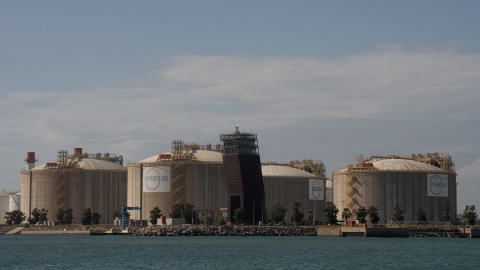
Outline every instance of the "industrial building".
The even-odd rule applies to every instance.
[[[73,223],[81,224],[81,217],[84,210],[90,208],[93,212],[97,212],[101,215],[100,224],[113,224],[112,214],[117,211],[121,211],[122,206],[127,204],[127,168],[123,166],[123,157],[110,154],[92,154],[82,153],[82,148],[74,148],[74,155],[69,155],[67,150],[58,150],[57,160],[35,167],[35,153],[31,152],[27,153],[27,169],[21,172],[21,211],[29,218],[32,210],[36,208],[48,210],[48,221],[56,221],[56,214],[59,209],[73,209]]]
[[[138,162],[128,164],[128,188],[127,202],[128,206],[137,206],[143,209],[130,211],[131,219],[138,220],[148,220],[152,209],[158,207],[164,216],[169,217],[174,204],[184,204],[188,203],[194,205],[193,222],[197,224],[214,224],[223,216],[231,223],[234,210],[239,207],[244,207],[245,219],[245,224],[250,224],[265,220],[266,216],[266,209],[271,203],[278,202],[290,210],[292,201],[302,202],[302,211],[317,209],[317,221],[321,216],[325,200],[309,201],[309,180],[325,180],[325,169],[322,162],[304,161],[293,161],[276,169],[270,164],[261,165],[255,134],[239,133],[230,134],[223,138],[227,140],[227,147],[219,145],[199,145],[195,143],[185,143],[181,140],[173,140],[171,152],[155,155]],[[325,181],[321,182],[322,198],[325,194]],[[290,221],[288,212],[285,220]]]
[[[150,157],[139,162],[128,164],[128,205],[142,207],[141,211],[131,211],[131,219],[142,220],[148,220],[152,209],[158,206],[164,216],[169,217],[171,213],[172,205],[189,203],[194,205],[194,223],[203,224],[212,224],[221,217],[221,208],[226,208],[227,198],[221,148],[217,144],[213,149],[211,145],[201,146],[197,144],[186,144],[180,140],[174,140],[172,144],[172,151]]]
[[[6,219],[4,217],[6,212],[10,212],[18,210],[20,210],[20,193],[10,192],[4,191],[0,191],[0,213],[2,214],[1,219],[2,222],[0,224],[4,224],[6,223]]]
[[[349,165],[344,169],[333,173],[333,182],[334,202],[339,210],[338,219],[342,219],[341,214],[344,208],[349,208],[352,212],[360,207],[368,207],[372,205],[377,207],[380,219],[380,224],[384,224],[393,218],[395,204],[401,205],[406,216],[405,221],[415,221],[415,212],[418,207],[426,213],[428,221],[443,221],[443,205],[447,204],[449,208],[450,223],[455,224],[457,204],[456,181],[456,176],[453,159],[447,154],[432,153],[434,154],[414,154],[409,157],[389,156],[374,156],[366,160],[361,156],[356,157],[356,165]]]

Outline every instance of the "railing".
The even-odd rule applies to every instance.
[[[385,226],[385,227],[390,228],[406,228],[410,230],[427,230],[432,229],[436,230],[453,231],[457,230],[457,227],[453,225],[449,222],[445,222],[423,221],[394,221],[390,220]]]

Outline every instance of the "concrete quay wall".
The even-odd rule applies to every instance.
[[[317,227],[317,236],[322,237],[408,237],[409,235],[407,229],[397,228],[377,228],[355,227],[326,226],[324,227]]]
[[[21,235],[38,236],[59,236],[63,235],[64,236],[87,236],[91,235],[91,231],[90,230],[86,231],[77,230],[57,231],[50,231],[46,230],[40,231],[25,231],[25,230],[20,233]]]

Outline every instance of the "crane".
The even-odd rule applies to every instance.
[[[143,208],[139,207],[130,207],[124,206],[126,207],[122,207],[122,233],[126,228],[126,220],[127,210],[140,210]]]

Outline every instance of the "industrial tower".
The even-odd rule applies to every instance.
[[[228,208],[228,215],[227,220],[232,223],[233,219],[234,211],[241,206],[244,210],[244,220],[245,224],[252,224],[262,220],[262,213],[264,212],[265,196],[260,157],[258,147],[257,135],[249,133],[241,133],[236,126],[236,132],[228,134],[220,134],[220,138],[223,143],[223,158],[227,190]]]

